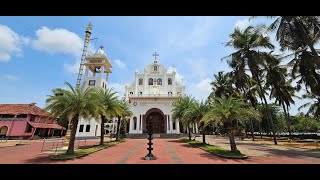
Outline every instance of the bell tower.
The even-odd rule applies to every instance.
[[[111,70],[112,66],[111,63],[103,49],[104,47],[101,45],[99,50],[93,55],[88,55],[86,58],[86,63],[84,64],[86,68],[84,77],[84,81],[83,84],[85,88],[88,87],[100,87],[104,89],[107,89],[108,84],[109,74],[113,72]]]

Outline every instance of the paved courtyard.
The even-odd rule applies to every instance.
[[[0,164],[19,164],[34,163],[39,164],[43,163],[58,164],[253,164],[320,164],[320,152],[314,151],[310,152],[297,150],[297,151],[280,148],[269,145],[265,145],[249,142],[238,142],[238,146],[240,150],[249,155],[249,158],[245,160],[232,160],[218,157],[200,149],[175,139],[153,139],[154,149],[153,154],[159,158],[153,161],[147,161],[142,158],[147,154],[147,144],[148,140],[144,139],[130,139],[127,141],[117,145],[94,153],[79,159],[64,161],[51,161],[48,154],[39,154],[42,147],[42,141],[29,141],[20,146],[8,147],[4,147],[0,148]],[[213,144],[215,143],[228,148],[227,139],[223,138],[215,138],[207,137],[208,141]],[[92,141],[88,143],[94,144],[98,142]]]

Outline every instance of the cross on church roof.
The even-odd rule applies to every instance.
[[[103,49],[105,47],[102,45],[101,44],[100,49]]]
[[[154,57],[155,55],[155,62],[157,60],[156,57],[157,56],[159,56],[159,53],[158,55],[156,51],[153,55]]]

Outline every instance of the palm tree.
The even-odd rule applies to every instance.
[[[121,120],[125,120],[125,117],[129,117],[133,114],[128,105],[127,102],[120,100],[118,100],[117,103],[118,108],[117,108],[115,112],[115,116],[118,118],[117,125],[117,129],[116,140],[120,139],[119,138],[120,132]]]
[[[257,111],[252,108],[250,108],[246,102],[242,99],[241,98],[237,99],[233,97],[227,97],[223,95],[221,98],[217,98],[212,102],[211,102],[209,111],[204,115],[203,120],[207,123],[212,123],[213,120],[217,122],[221,122],[225,124],[226,125],[229,138],[230,142],[231,151],[234,152],[238,152],[234,138],[233,131],[233,126],[232,121],[236,119],[240,121],[242,121],[248,118],[251,118],[260,119],[260,115]]]
[[[276,18],[276,20],[269,26],[269,30],[272,31],[276,30],[276,38],[279,42],[282,50],[287,49],[295,51],[300,48],[305,49],[303,48],[309,47],[313,55],[316,59],[319,66],[320,66],[320,58],[318,53],[314,46],[318,41],[320,37],[320,16],[281,16],[277,17],[273,16],[268,16],[271,18]]]
[[[195,102],[195,99],[193,97],[189,96],[183,96],[176,100],[173,106],[172,113],[172,119],[175,120],[179,120],[182,124],[187,126],[189,133],[189,140],[191,140],[191,130],[190,125],[193,121],[193,119],[186,118],[185,115],[186,110]]]
[[[103,110],[103,106],[100,102],[95,89],[91,88],[73,88],[70,83],[66,82],[64,83],[71,89],[69,90],[58,88],[52,90],[53,95],[49,95],[49,96],[46,100],[47,105],[46,105],[45,109],[50,112],[53,116],[58,117],[63,116],[67,116],[69,120],[71,120],[72,125],[71,128],[70,141],[68,147],[67,154],[74,153],[74,147],[75,137],[79,119],[81,117],[85,118],[89,117],[93,117],[98,120],[99,116],[99,112],[102,108]]]
[[[116,110],[117,112],[118,105],[117,107],[117,102],[118,96],[116,96],[116,92],[112,92],[113,90],[113,88],[109,89],[106,90],[102,89],[101,88],[98,92],[98,95],[101,102],[104,106],[103,110],[102,108],[100,113],[101,119],[101,132],[100,141],[100,145],[103,145],[104,143],[104,136],[105,134],[104,125],[106,122],[106,117],[108,118],[112,118]]]
[[[287,80],[287,69],[278,64],[280,64],[280,59],[276,56],[274,56],[275,60],[269,63],[267,63],[265,71],[266,71],[266,86],[271,86],[270,99],[275,97],[275,103],[280,103],[278,104],[282,106],[284,112],[284,116],[286,120],[289,134],[290,139],[291,137],[290,119],[289,110],[290,104],[294,104],[294,99],[293,101],[294,94],[296,89],[295,88],[291,86],[291,80]]]
[[[309,107],[308,112],[307,110],[307,115],[311,115],[316,119],[320,120],[320,96],[319,96],[312,94],[308,93],[303,95],[302,94],[302,98],[314,99],[313,100],[313,102],[309,102],[304,104],[298,108],[299,111],[303,108]]]
[[[261,25],[254,28],[250,26],[243,30],[236,28],[232,34],[230,35],[231,39],[230,41],[226,43],[226,46],[230,46],[237,50],[237,51],[228,56],[222,59],[227,59],[228,64],[243,64],[241,67],[243,68],[248,66],[252,76],[258,84],[260,97],[263,99],[264,103],[263,103],[266,108],[268,113],[268,117],[272,127],[274,140],[274,143],[277,144],[277,143],[273,121],[268,107],[264,89],[262,86],[262,72],[261,68],[264,66],[265,60],[270,54],[268,53],[259,51],[260,48],[274,49],[274,46],[270,42],[269,37],[264,35],[264,26]]]
[[[227,96],[239,96],[239,92],[232,86],[233,82],[233,81],[232,77],[230,73],[225,73],[222,71],[221,71],[214,75],[215,79],[216,80],[210,83],[212,87],[212,92],[210,96],[211,97],[221,97],[223,94]]]
[[[199,103],[198,101],[194,101],[185,111],[184,113],[184,117],[187,119],[191,119],[189,120],[192,121],[196,123],[199,123],[201,124],[201,128],[203,140],[203,143],[205,143],[205,133],[206,124],[204,123],[200,123],[203,117],[207,112],[208,110],[208,101],[204,102],[202,101]]]

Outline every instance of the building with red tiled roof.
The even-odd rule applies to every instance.
[[[57,123],[57,119],[53,117],[46,111],[40,108],[35,105],[37,103],[33,103],[29,104],[0,104],[0,137],[15,137],[32,138],[36,135],[43,137],[57,135],[62,135],[66,129]]]

